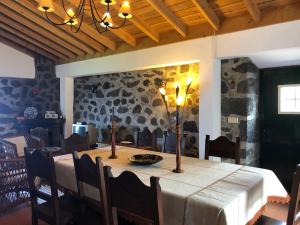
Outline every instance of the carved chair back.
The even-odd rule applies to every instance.
[[[103,164],[100,157],[96,157],[96,163],[92,160],[90,156],[84,153],[80,158],[78,152],[73,152],[73,157],[76,177],[78,193],[80,200],[82,205],[87,204],[93,200],[88,197],[84,195],[84,188],[86,184],[95,188],[99,191],[99,198],[102,201],[96,201],[96,204],[90,204],[89,206],[93,208],[97,211],[100,211],[103,219],[103,224],[105,224],[108,219],[108,214],[106,189],[105,186]]]
[[[176,138],[176,133],[171,131],[168,131],[164,132],[164,152],[171,153],[175,154],[176,152],[177,139]],[[186,150],[186,143],[185,138],[182,137],[181,140],[181,154],[185,154]]]
[[[4,140],[0,139],[0,159],[13,159],[18,158],[17,148],[15,144]]]
[[[30,134],[31,136],[39,138],[44,144],[46,146],[50,145],[49,144],[48,142],[49,138],[48,133],[48,129],[41,127],[38,127],[30,129]]]
[[[236,142],[231,142],[233,141],[228,140],[228,138],[224,136],[221,136],[214,140],[210,140],[210,136],[206,134],[205,151],[205,159],[209,160],[209,156],[212,156],[225,158],[234,159],[236,164],[240,164],[240,138],[238,137],[236,138]]]
[[[28,175],[28,180],[31,198],[31,203],[32,211],[33,215],[37,215],[47,221],[58,221],[60,217],[59,199],[58,192],[58,186],[56,180],[56,176],[55,172],[54,161],[52,157],[48,154],[42,151],[38,150],[28,151],[30,150],[25,149],[25,157],[26,167]],[[51,190],[50,194],[42,191],[35,185],[36,178],[42,179],[44,181],[49,185]],[[52,207],[52,214],[48,215],[48,213],[43,214],[38,203],[38,199],[42,199]]]
[[[146,149],[153,150],[154,146],[154,136],[150,131],[148,128],[144,128],[143,131],[138,131],[137,136],[137,148],[142,148]]]
[[[289,205],[288,215],[287,220],[287,225],[296,225],[300,224],[300,164],[298,164],[296,168],[296,170],[293,176],[293,182],[292,186],[291,199]]]
[[[76,133],[74,133],[68,138],[63,140],[62,149],[64,154],[68,154],[74,152],[74,151],[78,151],[89,150],[90,148],[88,142],[87,135],[86,137],[82,137],[82,136]]]
[[[104,169],[105,179],[107,191],[107,195],[109,211],[110,225],[118,225],[118,216],[136,224],[141,225],[151,224],[156,225],[163,225],[163,213],[162,208],[161,189],[159,183],[159,178],[155,177],[150,177],[150,182],[151,186],[149,187],[143,184],[143,182],[133,173],[125,170],[122,174],[117,177],[113,177],[111,173],[111,168],[105,165]]]

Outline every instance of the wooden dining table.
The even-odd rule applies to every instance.
[[[82,154],[87,153],[93,160],[97,157],[101,157],[104,164],[111,166],[113,175],[117,176],[126,170],[132,171],[147,185],[149,185],[151,176],[159,177],[162,191],[162,196],[164,219],[164,225],[244,225],[254,224],[255,222],[262,213],[263,207],[268,201],[275,201],[285,203],[288,201],[288,194],[274,173],[269,170],[234,164],[204,160],[186,157],[182,157],[182,167],[185,173],[175,173],[171,171],[175,168],[175,155],[149,151],[123,146],[116,146],[117,159],[109,159],[111,152],[109,146],[98,149],[79,153]],[[72,156],[71,154],[54,157],[57,180],[58,184],[71,191],[77,192],[76,180]],[[130,162],[128,158],[136,154],[149,154],[162,155],[163,160],[155,164],[146,166],[136,165]],[[85,195],[100,201],[99,193],[92,187],[85,185]]]

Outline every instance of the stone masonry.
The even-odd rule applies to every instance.
[[[222,99],[222,135],[226,136],[230,139],[234,141],[238,135],[241,139],[241,150],[242,148],[241,156],[243,164],[255,166],[259,164],[259,152],[260,148],[259,133],[259,92],[259,69],[253,64],[249,58],[240,58],[238,59],[222,60],[222,81],[221,85]],[[228,123],[228,117],[238,117],[240,123],[236,124]]]

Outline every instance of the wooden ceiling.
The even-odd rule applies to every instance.
[[[102,34],[97,33],[91,22],[91,18],[87,17],[82,25],[80,33],[72,33],[69,26],[54,26],[47,21],[44,14],[36,9],[38,0],[0,0],[0,41],[31,55],[40,54],[54,60],[57,64],[107,55],[165,44],[189,39],[224,33],[293,20],[300,19],[300,0],[131,0],[133,18],[129,20],[123,28]],[[52,16],[53,20],[61,21],[65,15],[60,4],[61,0],[53,0],[56,9]],[[120,24],[122,20],[117,17],[118,6],[114,5],[112,13],[112,17],[115,24]],[[68,0],[70,5],[75,4],[80,0]],[[105,8],[98,3],[100,8]]]

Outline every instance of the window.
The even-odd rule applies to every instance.
[[[300,84],[293,84],[291,85],[279,85],[278,88],[278,113],[281,114],[300,114]]]

